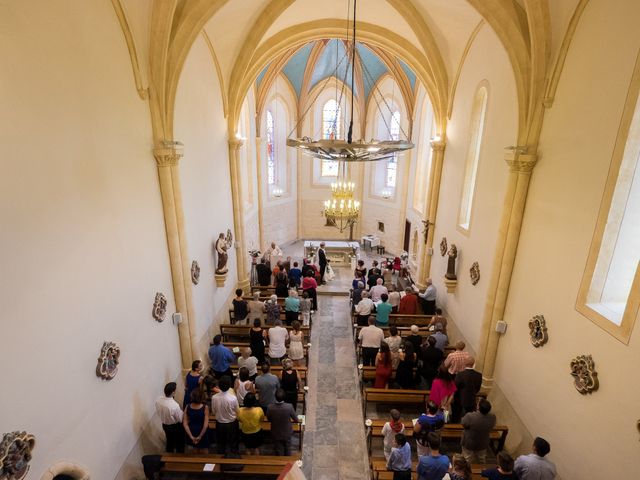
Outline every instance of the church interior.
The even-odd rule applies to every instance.
[[[320,242],[324,242],[333,278],[317,276],[317,303],[306,331],[302,403],[289,464],[277,459],[266,444],[263,457],[223,459],[211,444],[207,460],[167,460],[160,478],[286,478],[327,479],[388,479],[378,424],[394,407],[402,412],[406,431],[425,409],[424,382],[412,386],[413,401],[396,384],[376,394],[361,364],[357,322],[350,305],[356,261],[394,265],[383,284],[424,293],[431,283],[447,326],[450,347],[463,340],[483,378],[479,395],[489,400],[501,430],[493,428],[491,448],[516,458],[530,453],[535,437],[544,437],[552,447],[547,457],[563,480],[640,477],[640,382],[634,381],[640,361],[640,333],[634,328],[640,307],[640,8],[638,0],[271,0],[0,0],[0,124],[5,148],[0,176],[2,303],[7,305],[0,338],[1,404],[0,480],[143,480],[142,457],[165,453],[165,434],[155,406],[167,382],[177,382],[176,400],[182,408],[186,375],[195,359],[214,370],[208,353],[216,334],[236,354],[248,344],[222,331],[233,323],[233,298],[273,295],[273,287],[259,287],[255,269],[267,255],[271,269],[279,260],[319,266]],[[388,318],[408,333],[417,324],[427,339],[433,312],[424,310],[406,318],[395,312]],[[461,450],[454,433],[443,451],[450,457]],[[223,474],[224,461],[243,464],[243,470]],[[451,478],[479,479],[482,466],[472,462],[472,476]],[[413,438],[407,437],[413,449],[413,479],[419,460]],[[202,475],[202,464],[219,464],[211,475]]]

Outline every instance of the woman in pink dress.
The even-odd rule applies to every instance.
[[[432,384],[429,400],[433,401],[437,405],[445,412],[451,412],[451,404],[456,388],[453,376],[449,373],[447,368],[441,365]]]

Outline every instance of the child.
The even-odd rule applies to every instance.
[[[394,444],[396,434],[403,433],[405,429],[403,424],[400,420],[401,416],[400,412],[396,409],[392,409],[390,412],[391,420],[385,423],[382,429],[384,455],[386,460],[388,461],[391,453],[391,450]]]
[[[299,308],[303,323],[303,326],[309,326],[310,322],[310,314],[312,303],[307,292],[303,292],[300,302]]]
[[[411,458],[411,447],[407,442],[404,434],[400,433],[395,435],[395,447],[393,447],[391,452],[390,457],[387,461],[387,469],[393,471],[393,480],[411,480],[411,469],[412,465]]]

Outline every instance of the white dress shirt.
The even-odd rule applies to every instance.
[[[436,289],[434,285],[429,285],[431,286],[428,286],[423,294],[419,294],[420,297],[425,299],[427,301],[435,301],[436,299]]]
[[[374,305],[373,301],[369,298],[364,298],[356,305],[355,312],[359,315],[366,316],[370,315],[373,309]]]
[[[162,423],[166,425],[170,425],[183,422],[183,411],[173,397],[167,397],[163,395],[156,400],[155,404],[157,413],[160,418]]]
[[[231,390],[227,390],[226,392],[220,392],[214,395],[211,400],[212,406],[212,412],[215,416],[216,422],[223,423],[229,423],[233,422],[237,419],[238,401],[235,395],[231,394]]]
[[[383,330],[373,325],[370,325],[361,329],[358,337],[361,342],[363,348],[380,348],[381,343],[384,339],[384,334]]]
[[[370,289],[370,293],[372,301],[375,303],[375,302],[379,302],[381,299],[381,295],[384,294],[388,294],[388,288],[383,285],[376,285]]]

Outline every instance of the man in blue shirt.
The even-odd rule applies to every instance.
[[[399,433],[395,435],[396,447],[392,448],[387,464],[387,469],[394,472],[393,480],[411,480],[411,447],[407,442],[404,434]]]
[[[208,353],[214,373],[214,375],[218,380],[224,376],[228,376],[233,379],[233,373],[230,365],[236,362],[236,358],[232,351],[223,345],[221,335],[216,335],[213,340],[213,344],[209,349]]]
[[[445,474],[448,472],[450,463],[448,457],[440,454],[439,450],[440,446],[440,438],[435,432],[430,432],[427,439],[430,450],[430,454],[428,455],[420,456],[417,468],[418,480],[442,480]]]

